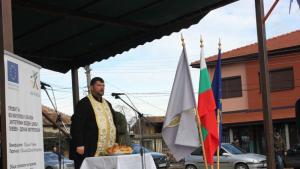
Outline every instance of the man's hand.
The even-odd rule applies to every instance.
[[[85,154],[84,153],[84,146],[81,146],[76,148],[76,152],[81,155]]]

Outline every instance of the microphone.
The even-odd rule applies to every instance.
[[[113,93],[111,94],[113,97],[121,95],[125,95],[125,93]]]
[[[41,81],[40,80],[41,85],[41,89],[46,89],[46,87],[44,86],[51,87],[50,85]]]

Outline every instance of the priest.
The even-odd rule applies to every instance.
[[[84,98],[80,100],[77,104],[75,108],[75,112],[71,119],[71,131],[70,154],[70,159],[74,160],[75,164],[75,169],[79,169],[85,157],[94,157],[101,156],[105,155],[107,148],[112,146],[116,143],[124,145],[129,145],[130,143],[128,133],[126,128],[127,124],[126,120],[122,114],[113,110],[112,105],[105,99],[103,97],[105,89],[105,84],[103,79],[99,77],[96,77],[91,80],[90,84],[90,88],[91,94]]]

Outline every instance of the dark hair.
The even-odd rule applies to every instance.
[[[94,77],[90,82],[90,86],[91,86],[95,85],[97,81],[101,81],[99,82],[104,83],[104,80],[100,77]]]

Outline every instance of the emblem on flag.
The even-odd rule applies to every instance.
[[[18,64],[15,63],[10,61],[7,61],[7,67],[8,77],[8,81],[18,84],[19,82],[19,75],[18,68]]]

